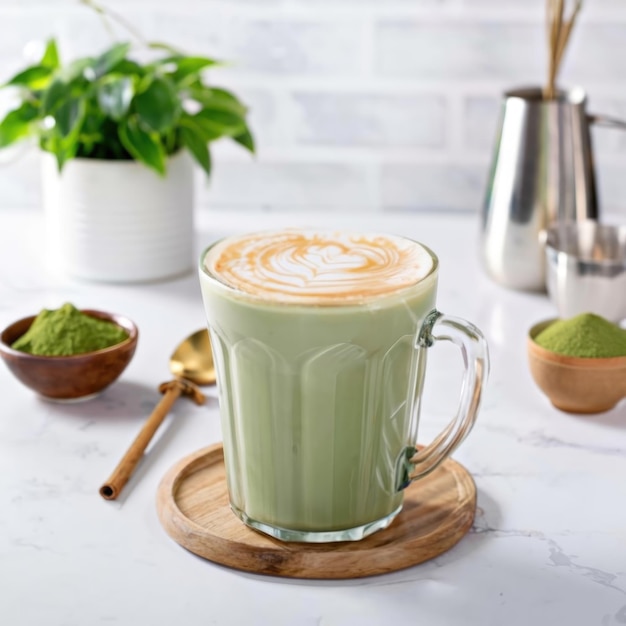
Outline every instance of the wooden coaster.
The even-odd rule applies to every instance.
[[[249,528],[230,509],[226,484],[222,445],[217,444],[200,450],[177,463],[164,477],[158,489],[157,506],[159,518],[167,533],[178,543],[193,553],[217,563],[248,572],[286,577],[314,579],[348,579],[392,572],[432,559],[451,548],[467,533],[473,522],[476,505],[476,490],[472,477],[463,466],[452,460],[446,460],[437,470],[405,489],[403,510],[386,530],[379,531],[360,541],[317,544],[282,542]]]

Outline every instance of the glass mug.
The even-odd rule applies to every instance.
[[[236,252],[242,242],[264,240],[281,248],[281,237],[306,237],[306,231],[284,231],[235,237],[213,244],[201,255],[200,281],[217,373],[227,482],[232,511],[246,524],[280,540],[310,542],[358,540],[389,525],[402,509],[403,489],[436,468],[470,432],[476,418],[489,368],[487,345],[480,331],[469,322],[444,315],[435,309],[438,261],[434,253],[421,244],[398,237],[388,239],[427,259],[428,273],[397,289],[381,282],[381,293],[342,298],[341,291],[324,300],[293,297],[279,292],[291,279],[290,272],[301,273],[295,253],[283,269],[278,291],[266,290],[275,278],[259,279],[259,294],[238,286],[217,268],[215,259],[232,244]],[[465,372],[457,415],[430,445],[416,451],[417,432],[428,349],[439,340],[456,343],[464,356]],[[334,260],[359,265],[361,250],[350,243]],[[245,254],[230,253],[230,261],[244,263]],[[342,240],[361,236],[335,233]],[[318,263],[320,255],[307,257]]]

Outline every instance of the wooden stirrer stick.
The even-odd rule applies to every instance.
[[[195,385],[189,381],[182,379],[178,379],[160,385],[159,389],[164,396],[154,410],[106,482],[100,487],[99,492],[102,497],[107,500],[113,500],[117,498],[128,481],[142,457],[145,450],[174,403],[181,394],[190,396],[198,404],[203,404],[206,398]]]

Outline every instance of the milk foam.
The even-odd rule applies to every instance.
[[[426,249],[412,241],[391,235],[287,230],[254,234],[225,239],[211,249],[203,262],[207,271],[226,285],[257,297],[278,302],[302,302],[318,304],[335,304],[355,302],[386,295],[414,285],[429,274],[433,266],[433,259]]]

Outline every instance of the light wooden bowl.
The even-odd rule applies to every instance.
[[[585,358],[566,356],[549,351],[535,343],[534,338],[557,319],[550,319],[537,324],[530,329],[527,344],[530,369],[533,379],[555,407],[563,411],[571,413],[588,414],[604,412],[613,408],[622,398],[626,397],[626,356],[606,358]]]

